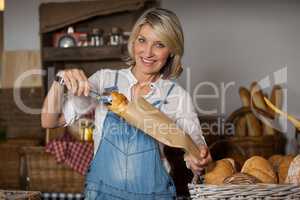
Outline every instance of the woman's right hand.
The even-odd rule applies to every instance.
[[[68,90],[72,92],[75,95],[79,96],[83,95],[88,96],[90,89],[91,88],[87,78],[83,70],[77,69],[67,69],[60,72],[60,77],[61,75],[63,79]]]

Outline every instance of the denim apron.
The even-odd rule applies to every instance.
[[[95,156],[86,175],[85,192],[85,199],[90,200],[171,200],[176,198],[176,193],[174,183],[164,167],[160,155],[159,143],[154,139],[140,130],[132,126],[111,111],[108,111],[103,126],[103,131],[101,140]],[[163,101],[156,101],[153,105],[161,108],[162,104],[166,103],[166,99],[174,87],[173,83]],[[117,71],[115,81],[114,90],[117,90],[118,75]]]

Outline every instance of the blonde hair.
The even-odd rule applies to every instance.
[[[148,10],[138,19],[133,28],[128,43],[129,60],[128,64],[134,67],[135,63],[133,52],[134,43],[139,34],[140,30],[143,25],[148,24],[152,27],[160,39],[162,43],[171,49],[171,53],[166,63],[163,67],[160,72],[163,76],[162,77],[163,79],[178,78],[182,71],[181,57],[182,58],[184,51],[184,38],[182,28],[179,20],[175,13],[171,11],[165,9],[159,8],[153,8]]]

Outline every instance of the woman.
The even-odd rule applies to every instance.
[[[211,159],[211,157],[202,135],[198,119],[193,107],[190,95],[176,83],[170,80],[178,77],[182,71],[181,58],[183,54],[184,42],[182,29],[179,20],[173,12],[164,9],[156,8],[147,11],[140,17],[133,28],[128,44],[130,68],[119,70],[100,70],[87,79],[82,70],[73,69],[62,71],[58,75],[63,78],[67,87],[74,95],[62,103],[63,93],[63,87],[54,82],[44,102],[42,117],[42,127],[49,128],[71,124],[84,113],[94,108],[95,110],[94,151],[94,157],[86,177],[85,199],[174,199],[176,195],[173,182],[166,172],[164,165],[163,154],[161,150],[162,145],[147,135],[131,126],[100,104],[92,103],[88,96],[90,89],[96,90],[100,93],[115,90],[123,94],[130,100],[142,96],[172,119],[191,136],[194,141],[199,144],[202,160],[195,160],[190,157],[186,157],[187,164],[195,174],[199,174]]]

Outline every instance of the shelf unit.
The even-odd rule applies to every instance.
[[[40,7],[40,21],[41,27],[50,22],[55,25],[62,22],[53,22],[53,18],[57,17],[55,12],[53,12],[53,6],[59,10],[63,10],[62,14],[69,17],[70,16],[74,17],[74,10],[80,10],[83,5],[84,9],[91,8],[90,12],[87,13],[88,17],[84,18],[75,13],[80,20],[76,20],[72,23],[64,24],[63,26],[51,28],[47,27],[47,31],[41,30],[41,57],[43,69],[47,72],[47,76],[43,76],[43,84],[45,96],[57,71],[70,68],[79,68],[83,70],[87,76],[89,76],[101,68],[122,68],[126,67],[124,60],[127,56],[127,45],[123,44],[118,46],[109,46],[107,45],[99,47],[81,47],[59,48],[53,46],[54,36],[57,33],[65,32],[69,26],[72,26],[76,32],[82,32],[91,33],[93,28],[101,28],[104,32],[104,36],[107,37],[113,27],[118,27],[124,32],[130,32],[138,17],[148,8],[159,5],[155,0],[144,0],[143,6],[132,10],[105,10],[105,14],[98,15],[95,11],[95,7],[106,7],[108,8],[113,6],[103,1],[90,1],[93,3],[81,2],[46,3]],[[124,6],[124,2],[112,1],[122,6]],[[42,16],[47,16],[49,21],[45,24],[46,18]],[[131,3],[135,1],[127,1]],[[51,17],[52,14],[55,17]]]
[[[104,47],[77,47],[65,48],[47,47],[43,48],[43,58],[42,58],[44,62],[57,62],[78,61],[90,61],[111,60],[121,60],[125,55],[124,47],[120,46],[108,46]]]

